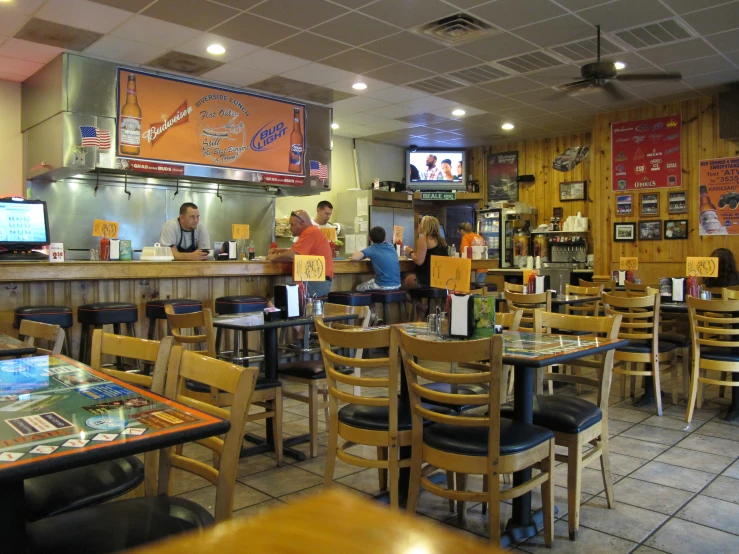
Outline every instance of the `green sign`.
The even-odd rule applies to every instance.
[[[421,200],[434,201],[452,201],[456,200],[456,192],[421,192]]]

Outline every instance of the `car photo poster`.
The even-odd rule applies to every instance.
[[[681,115],[630,122],[614,123],[611,128],[612,162],[612,187],[613,191],[640,190],[654,188],[681,187]]]
[[[699,201],[700,235],[739,235],[739,157],[700,160],[699,187]]]
[[[166,77],[157,76],[133,70],[118,68],[118,122],[117,153],[121,157],[133,160],[145,160],[249,170],[298,178],[305,175],[305,106],[298,103],[267,98],[252,94],[210,87]]]
[[[518,175],[518,151],[494,153],[488,155],[487,164],[487,175],[488,201],[507,201],[514,202],[519,200],[519,191],[517,179]]]

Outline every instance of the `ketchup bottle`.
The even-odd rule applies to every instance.
[[[529,279],[527,285],[527,293],[530,294],[534,294],[536,290],[536,277],[534,273],[532,272],[529,277]]]
[[[100,241],[100,261],[109,261],[110,257],[110,241],[104,234]]]

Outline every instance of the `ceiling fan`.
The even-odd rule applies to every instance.
[[[618,88],[614,85],[614,81],[622,82],[666,80],[680,80],[682,77],[680,73],[650,73],[628,74],[619,74],[614,62],[601,62],[600,41],[600,25],[596,25],[597,31],[597,62],[585,64],[581,68],[581,79],[555,87],[567,94],[575,94],[584,90],[599,88],[605,91],[615,100],[622,100],[627,99]]]

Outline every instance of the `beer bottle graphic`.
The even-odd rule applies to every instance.
[[[299,108],[294,108],[294,125],[290,137],[290,142],[289,163],[288,170],[292,173],[303,173],[303,135],[301,127]]]
[[[127,83],[127,95],[126,100],[121,109],[120,119],[119,144],[121,154],[136,155],[140,155],[141,129],[141,122],[142,112],[137,100],[136,80],[135,75],[129,73]]]
[[[726,228],[722,225],[717,213],[716,208],[713,204],[708,194],[706,185],[701,185],[699,189],[700,193],[699,218],[701,234],[728,234]]]

